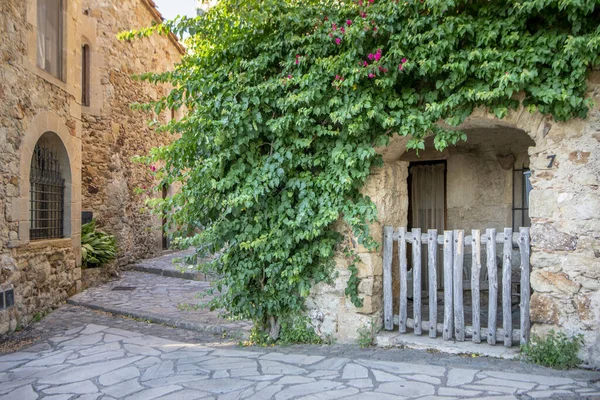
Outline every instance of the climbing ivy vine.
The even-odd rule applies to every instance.
[[[215,286],[224,293],[210,304],[224,308],[231,316],[250,319],[276,337],[279,330],[278,318],[301,311],[312,286],[332,278],[334,253],[345,250],[341,234],[332,226],[343,219],[364,246],[375,247],[367,225],[377,217],[374,205],[360,190],[372,169],[382,163],[374,148],[386,144],[393,133],[410,137],[408,148],[424,149],[424,137],[432,134],[437,150],[466,139],[463,133],[448,128],[460,125],[476,107],[486,107],[499,118],[521,105],[561,120],[585,116],[591,104],[586,97],[586,74],[600,62],[600,1],[583,0],[447,0],[242,0],[223,0],[201,18],[181,18],[145,29],[121,34],[124,39],[170,32],[186,38],[187,53],[173,72],[144,74],[141,79],[157,83],[170,83],[174,88],[162,101],[137,107],[159,113],[171,108],[188,108],[187,116],[162,128],[179,136],[172,144],[157,149],[145,160],[163,166],[156,171],[163,184],[182,184],[180,192],[155,204],[158,209],[169,210],[172,223],[188,228],[180,231],[180,244],[196,246],[200,252],[221,254],[209,266],[223,277]],[[358,281],[354,273],[346,294],[359,306]]]

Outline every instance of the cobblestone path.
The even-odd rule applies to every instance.
[[[88,323],[77,328],[66,330],[22,351],[0,357],[0,400],[18,400],[51,399],[55,400],[164,399],[180,400],[191,399],[378,399],[452,399],[461,398],[488,399],[571,398],[593,398],[600,395],[600,384],[594,380],[599,375],[589,372],[562,373],[529,366],[538,374],[518,372],[522,367],[515,363],[516,371],[506,372],[485,368],[465,368],[458,362],[443,366],[409,362],[379,360],[372,354],[384,354],[385,350],[362,353],[371,357],[343,357],[330,355],[327,347],[298,348],[285,353],[278,349],[252,350],[187,343],[108,326]]]
[[[70,298],[69,303],[152,321],[167,324],[172,326],[217,334],[225,333],[246,336],[251,328],[250,323],[242,321],[232,321],[219,318],[218,311],[212,311],[202,308],[198,309],[194,307],[205,304],[212,296],[201,296],[210,286],[209,282],[197,281],[175,278],[148,273],[128,271],[123,274],[121,279],[85,291]]]

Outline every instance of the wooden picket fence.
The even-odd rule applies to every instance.
[[[389,331],[394,329],[392,273],[392,262],[394,242],[398,242],[399,272],[400,284],[399,331],[406,334],[407,328],[412,328],[415,335],[421,335],[424,330],[429,332],[429,336],[435,338],[440,332],[444,340],[451,340],[453,336],[458,341],[464,341],[466,336],[470,336],[475,343],[480,343],[486,337],[488,343],[494,345],[497,337],[503,338],[504,346],[512,346],[514,340],[524,344],[528,342],[530,327],[529,305],[530,299],[530,266],[529,261],[530,251],[529,228],[521,228],[513,235],[512,228],[505,228],[503,233],[496,234],[496,229],[487,229],[483,236],[479,230],[472,230],[471,236],[464,236],[464,230],[444,231],[444,235],[438,235],[436,230],[428,230],[426,234],[422,234],[420,229],[412,229],[411,233],[404,228],[395,229],[391,226],[384,226],[383,266],[384,312],[384,328]],[[511,299],[512,251],[513,243],[518,244],[520,257],[520,329],[513,329]],[[464,250],[466,246],[471,246],[471,283],[470,287],[472,302],[472,326],[465,326],[463,275]],[[489,292],[487,328],[481,328],[480,295],[481,245],[486,245],[486,266],[488,275],[487,279]],[[422,321],[421,253],[423,245],[427,246],[427,261],[429,308],[429,321]],[[439,245],[443,245],[443,323],[438,323],[437,296],[437,263]],[[503,255],[501,277],[503,325],[501,329],[497,327],[498,282],[498,267],[496,257],[496,244],[503,244]],[[413,319],[408,318],[408,298],[407,243],[412,243],[413,299]]]

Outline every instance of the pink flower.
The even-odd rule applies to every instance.
[[[342,34],[345,34],[345,29],[346,28],[342,27],[341,26],[340,31]]]
[[[378,50],[376,54],[374,56],[375,60],[378,61],[381,59],[381,50]]]
[[[352,21],[351,20],[347,20],[346,23],[347,26],[351,26],[352,25]]]
[[[373,4],[374,2],[374,0],[368,0],[369,2],[369,3]]]
[[[333,34],[331,33],[329,33],[329,37],[333,37]]]
[[[398,67],[401,72],[403,69],[403,65],[401,64],[399,64],[399,67]]]
[[[373,60],[374,56],[372,53],[369,53],[368,55],[368,59],[371,60]]]
[[[338,75],[336,75],[335,78],[335,80],[339,80],[341,77]]]
[[[336,38],[335,41],[336,44],[339,45],[341,44],[341,40],[340,38]]]
[[[368,62],[366,61],[364,61],[363,64],[364,67],[367,67],[368,66]]]
[[[379,29],[375,26],[374,28],[373,26],[373,30],[376,31]]]
[[[360,12],[360,16],[363,18],[366,18],[367,15],[366,12]]]
[[[156,166],[155,165],[151,165],[150,168],[152,172],[155,172],[156,170]]]
[[[288,79],[292,79],[293,76],[290,74],[289,76],[288,74]]]
[[[404,63],[408,62],[407,61],[407,59],[406,58],[402,58],[401,62]]]
[[[336,23],[332,23],[332,30],[335,31],[337,30],[337,25]]]
[[[359,6],[362,6],[363,5],[363,1],[361,0],[358,1]]]
[[[296,58],[295,63],[297,66],[299,64],[299,60],[300,59]]]
[[[372,73],[370,73],[369,72],[368,77],[372,79],[373,77],[374,79],[376,75]]]

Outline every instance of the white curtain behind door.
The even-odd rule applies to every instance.
[[[443,234],[444,228],[445,196],[444,173],[446,164],[440,163],[434,164],[414,165],[409,169],[412,176],[411,193],[411,201],[412,217],[411,224],[413,228],[421,228],[422,233],[426,233],[428,229],[437,229],[439,235]],[[428,290],[427,252],[425,245],[422,250],[422,269],[421,273],[422,279],[422,291]],[[437,283],[439,289],[443,288],[442,252],[440,247],[438,254]]]

